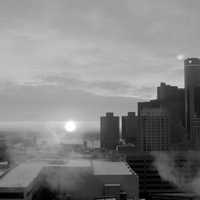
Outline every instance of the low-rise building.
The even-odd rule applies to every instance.
[[[27,200],[32,199],[34,192],[36,192],[38,188],[39,174],[41,171],[43,167],[43,165],[34,163],[25,163],[27,164],[22,164],[12,169],[5,174],[0,178],[0,199],[10,199],[8,200],[15,199],[25,199]]]
[[[63,194],[71,199],[83,199],[92,200],[96,198],[109,196],[116,199],[120,199],[120,196],[126,197],[130,199],[138,199],[139,193],[139,182],[138,177],[126,162],[115,162],[104,160],[92,160],[79,159],[75,160],[68,160],[63,162],[41,161],[37,163],[25,163],[18,166],[11,170],[0,179],[0,199],[21,199],[28,200],[35,199],[38,188],[44,185],[47,186],[57,192],[57,194]]]

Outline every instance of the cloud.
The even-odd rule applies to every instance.
[[[126,80],[138,78],[141,82],[140,84],[149,84],[149,82],[155,82],[155,77],[152,77],[152,71],[157,72],[154,68],[160,69],[159,75],[161,79],[165,77],[166,65],[170,66],[168,70],[172,69],[177,65],[181,67],[183,64],[176,61],[175,57],[178,53],[182,52],[187,55],[193,54],[198,48],[198,40],[199,30],[195,23],[199,15],[196,9],[198,2],[190,4],[190,9],[186,1],[174,1],[170,3],[154,0],[153,2],[143,1],[108,1],[86,1],[83,3],[80,1],[33,1],[28,1],[20,0],[21,4],[11,1],[0,1],[1,32],[2,44],[1,54],[2,58],[0,63],[6,73],[1,74],[1,78],[18,79],[29,79],[38,74],[51,73],[59,71],[79,71],[85,76],[101,77]],[[148,83],[143,83],[143,77],[150,80]],[[172,77],[168,77],[169,81]]]
[[[0,106],[4,111],[4,117],[8,119],[10,115],[6,111],[12,112],[16,119],[20,111],[28,118],[37,118],[39,108],[45,113],[60,116],[66,116],[66,112],[70,113],[74,109],[78,108],[86,113],[85,105],[78,105],[82,102],[91,104],[97,107],[101,104],[98,113],[101,107],[104,111],[103,102],[108,110],[108,103],[117,112],[120,108],[118,100],[124,100],[122,111],[136,109],[135,99],[151,98],[155,95],[155,91],[160,82],[183,86],[183,62],[176,60],[176,55],[182,54],[186,56],[198,56],[200,28],[197,26],[200,13],[198,9],[200,5],[199,1],[175,0],[171,2],[160,0],[127,0],[123,1],[117,0],[103,1],[93,0],[78,1],[70,0],[48,0],[32,0],[6,1],[0,0],[0,68],[1,72],[0,77],[0,94],[2,98]],[[88,117],[95,113],[88,108]],[[113,101],[116,101],[114,106]]]
[[[42,86],[47,85],[59,87],[63,87],[63,89],[70,90],[78,90],[90,93],[94,95],[107,96],[118,97],[116,96],[123,97],[130,97],[139,98],[143,99],[153,97],[154,94],[153,87],[138,87],[128,81],[118,81],[98,80],[82,79],[81,76],[70,74],[61,74],[63,75],[58,74],[57,75],[47,76],[42,79],[35,82],[26,82],[22,83],[25,85],[34,86],[40,85]]]
[[[73,85],[69,86],[69,88],[67,84],[63,86],[59,84],[51,85],[53,84],[13,84],[6,84],[0,91],[0,95],[1,103],[0,105],[1,113],[0,120],[5,121],[61,121],[69,119],[79,120],[94,121],[98,121],[101,114],[102,115],[108,111],[112,111],[118,113],[118,114],[125,113],[131,110],[136,110],[137,102],[141,99],[131,97],[109,96],[96,95],[93,92],[81,89],[82,85],[79,89],[77,82],[76,84],[76,88],[71,89]]]

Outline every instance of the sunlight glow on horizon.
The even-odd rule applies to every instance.
[[[68,120],[65,124],[65,130],[68,132],[74,132],[75,131],[77,127],[75,122],[71,120],[69,122]]]

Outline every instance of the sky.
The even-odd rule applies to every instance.
[[[156,98],[156,87],[162,82],[180,87],[184,87],[183,59],[187,57],[200,57],[200,31],[199,22],[200,14],[199,10],[200,4],[199,0],[112,0],[5,0],[0,0],[0,117],[1,121],[55,121],[72,119],[82,121],[95,121],[108,110],[120,115],[130,111],[137,111],[137,102]]]

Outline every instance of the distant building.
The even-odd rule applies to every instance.
[[[185,92],[183,88],[178,88],[177,86],[173,86],[165,84],[166,83],[161,83],[159,87],[157,87],[157,98],[160,103],[161,107],[166,109],[167,110],[169,114],[171,119],[173,119],[173,121],[180,122],[184,127],[185,123],[185,116],[184,118],[185,112],[185,96]]]
[[[106,116],[101,117],[100,132],[100,138],[101,148],[113,150],[117,148],[116,147],[119,143],[120,134],[119,131],[119,118],[118,116],[114,116],[113,113],[106,113]]]
[[[184,97],[184,90],[183,88],[179,88],[176,86],[167,85],[166,83],[162,82],[161,82],[159,87],[157,87],[157,99],[163,101],[161,100],[172,99],[177,99],[182,100]]]
[[[138,123],[138,118],[135,114],[135,112],[128,112],[128,115],[126,116],[122,116],[122,139],[127,143],[129,143],[134,144],[137,149],[141,148],[140,147],[140,141]]]
[[[169,149],[170,133],[170,125],[169,116],[167,112],[163,109],[159,108],[145,108],[144,106],[144,108],[140,110],[140,133],[143,139],[142,140],[143,151],[165,151]]]
[[[187,133],[185,127],[184,128],[185,122],[185,92],[183,88],[179,88],[175,86],[168,85],[162,82],[158,88],[157,86],[157,99],[146,102],[138,102],[138,108],[139,128],[141,137],[143,141],[141,144],[146,144],[144,136],[144,124],[147,124],[147,118],[149,123],[155,126],[159,127],[159,119],[160,121],[160,126],[163,122],[166,128],[160,127],[160,133],[163,132],[162,136],[164,137],[164,132],[167,134],[165,139],[169,145],[167,148],[166,146],[159,150],[166,150],[177,147],[181,145],[179,144],[184,144],[186,139]],[[145,115],[150,115],[144,118],[144,110],[148,110],[148,114]],[[156,111],[161,110],[162,116],[157,113],[155,117],[155,109]],[[150,116],[151,111],[154,116]],[[142,148],[144,151],[144,146]],[[154,124],[157,123],[157,125]],[[153,134],[159,134],[158,133]],[[153,132],[153,127],[152,130]]]
[[[145,102],[138,102],[138,117],[142,116],[141,115],[142,110],[145,108],[145,109],[148,108],[150,109],[155,108],[160,108],[161,106],[161,104],[159,100],[155,99],[156,100],[153,100]]]
[[[157,96],[158,100],[160,103],[160,107],[168,112],[168,114],[170,121],[170,144],[175,147],[179,143],[184,143],[187,139],[187,132],[185,128],[185,92],[183,88],[179,88],[175,86],[168,85],[164,83],[161,83],[159,87],[157,89]]]
[[[200,116],[200,59],[198,58],[189,58],[184,61],[184,65],[185,85],[185,113],[186,127],[189,133],[189,137],[192,141],[193,140],[192,135],[192,122],[193,118],[199,118]]]
[[[198,148],[196,149],[200,150],[200,118],[192,118],[191,123],[191,142],[194,146],[194,148]]]

